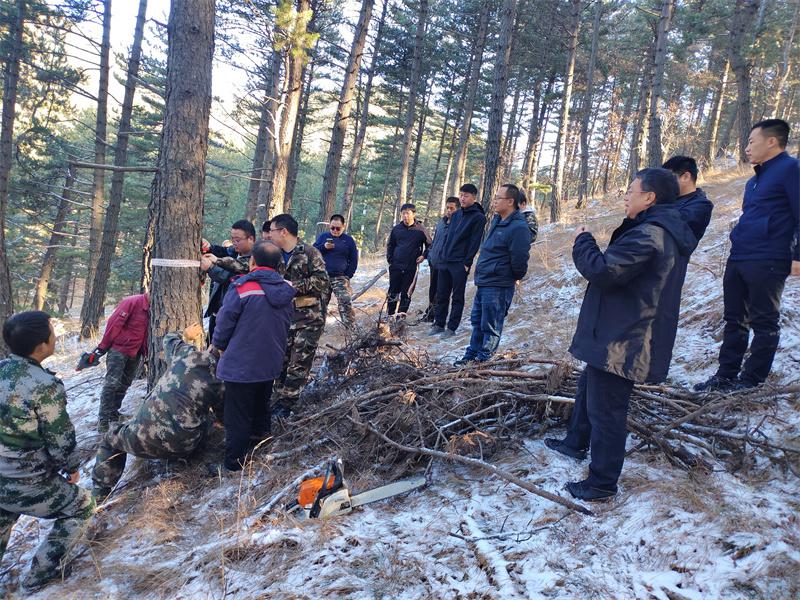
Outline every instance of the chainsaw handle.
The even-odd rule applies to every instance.
[[[314,518],[319,516],[321,508],[321,501],[325,498],[331,495],[343,487],[343,472],[340,459],[336,459],[329,462],[326,468],[323,478],[323,484],[318,493],[310,510],[309,517]],[[333,483],[329,488],[327,484],[329,476],[333,476]]]

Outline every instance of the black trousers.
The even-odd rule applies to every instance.
[[[618,376],[587,365],[579,378],[576,396],[565,442],[570,447],[576,450],[591,449],[591,460],[587,482],[592,487],[616,492],[618,479],[623,466],[627,433],[627,415],[634,382]]]
[[[444,264],[439,272],[437,294],[438,299],[434,324],[443,328],[447,322],[447,328],[454,331],[458,328],[462,318],[465,301],[465,289],[468,277],[468,273],[462,264]],[[448,320],[448,308],[450,314]]]
[[[387,315],[393,315],[397,312],[406,313],[409,309],[411,298],[410,293],[411,287],[414,283],[417,270],[416,264],[412,267],[406,268],[389,266],[389,288],[387,302]]]
[[[429,297],[429,305],[434,306],[437,304],[437,289],[439,276],[439,272],[438,268],[431,267],[430,272]]]
[[[255,444],[268,435],[270,431],[270,418],[269,401],[272,393],[273,381],[267,381],[252,383],[240,383],[226,381],[224,399],[224,423],[226,435],[224,465],[229,470],[236,471],[242,468],[247,454]]]
[[[780,339],[780,302],[786,279],[791,269],[790,261],[729,261],[726,266],[723,282],[724,316],[724,331],[722,345],[720,351],[718,376],[735,379],[741,370],[741,379],[757,384],[764,382],[769,374]],[[742,361],[748,347],[750,329],[754,334],[750,347],[750,354],[742,369]]]

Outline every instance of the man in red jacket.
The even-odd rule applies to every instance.
[[[118,421],[122,401],[139,367],[142,358],[146,353],[150,304],[148,294],[140,294],[124,298],[107,321],[104,336],[93,353],[95,361],[107,353],[105,382],[101,394],[98,422],[98,431],[102,433],[108,431],[110,422]]]

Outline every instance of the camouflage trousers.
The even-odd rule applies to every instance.
[[[345,276],[336,276],[330,278],[332,292],[337,298],[340,317],[343,323],[348,327],[355,324],[355,312],[352,303],[352,290],[349,279]]]
[[[303,321],[292,323],[288,337],[286,354],[284,360],[283,372],[280,379],[275,382],[272,395],[273,406],[279,406],[294,411],[303,388],[307,384],[318,344],[324,328],[324,319],[315,319],[310,321]]]
[[[109,350],[106,359],[106,373],[104,385],[101,393],[98,420],[98,427],[107,426],[108,422],[119,420],[119,410],[126,393],[132,382],[139,368],[141,361],[141,356],[129,357],[115,350]]]
[[[22,581],[25,586],[37,586],[61,575],[71,557],[71,551],[82,536],[94,511],[95,503],[88,491],[66,481],[62,476],[54,475],[25,479],[0,479],[0,561],[5,553],[13,526],[21,515],[55,520],[53,526],[34,554],[29,572]]]
[[[203,436],[183,441],[184,445],[177,443],[171,445],[145,428],[136,423],[119,425],[107,432],[103,437],[96,454],[92,478],[96,497],[107,495],[120,479],[124,471],[128,454],[139,458],[150,459],[167,459],[184,457],[195,451],[202,444]]]

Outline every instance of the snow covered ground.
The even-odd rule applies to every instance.
[[[172,464],[131,461],[119,490],[97,516],[93,542],[78,557],[71,578],[42,590],[35,598],[393,598],[656,598],[664,600],[712,598],[800,598],[800,482],[794,474],[769,464],[756,463],[746,472],[731,474],[721,465],[711,473],[687,473],[673,467],[658,454],[635,453],[626,461],[616,501],[593,507],[596,517],[577,515],[502,481],[461,466],[433,465],[430,487],[405,497],[360,508],[350,515],[323,522],[296,523],[278,511],[262,509],[275,492],[319,461],[304,457],[261,463],[239,480],[206,479],[202,460]],[[729,227],[737,218],[743,179],[722,179],[705,188],[716,205],[713,222],[690,264],[671,376],[674,382],[688,385],[713,374],[721,331],[722,279]],[[576,322],[584,285],[570,261],[572,225],[544,226],[532,254],[530,272],[512,308],[500,350],[527,349],[563,359]],[[506,447],[491,461],[551,492],[564,495],[563,483],[583,477],[586,466],[546,450],[540,436],[531,436]],[[62,373],[69,391],[69,409],[86,456],[83,482],[88,485],[101,371],[71,372],[79,348],[68,339],[51,365]],[[789,279],[784,297],[782,342],[772,378],[777,383],[800,382],[800,279]],[[17,577],[49,523],[23,518],[15,529],[0,574],[0,590],[14,598]],[[460,358],[469,336],[470,289],[462,327],[452,339],[428,338],[424,324],[410,329],[409,343],[443,359]],[[796,396],[782,402],[764,427],[785,445],[800,446],[800,403]],[[621,218],[621,200],[589,207],[585,215],[569,214],[605,241]],[[387,284],[385,279],[358,300],[362,319],[374,318]],[[382,265],[369,261],[353,282],[357,291]],[[426,302],[427,274],[423,271],[411,308],[422,308]],[[132,412],[145,392],[139,381],[127,396],[123,410]],[[769,417],[772,409],[732,414],[738,419]],[[332,320],[324,342],[336,344],[342,335]]]

